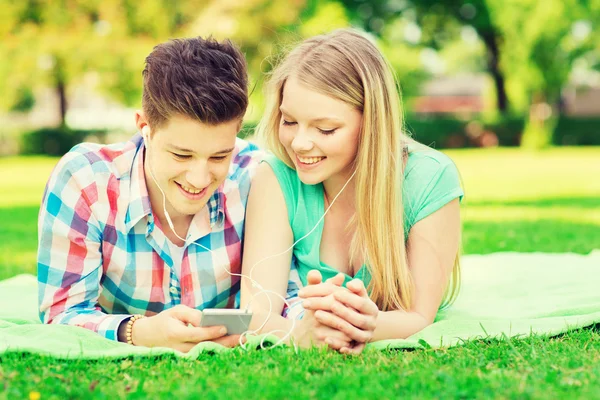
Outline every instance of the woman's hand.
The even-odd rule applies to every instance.
[[[349,282],[346,289],[339,286],[343,283],[343,275],[341,274],[323,283],[309,285],[300,291],[299,296],[306,299],[303,304],[307,312],[313,312],[315,320],[323,325],[343,333],[353,341],[348,345],[332,347],[344,354],[359,354],[364,348],[365,344],[372,339],[379,311],[375,303],[370,299],[362,281],[355,279]]]
[[[306,310],[303,318],[298,322],[292,336],[297,340],[298,345],[302,347],[320,346],[327,346],[338,351],[343,348],[352,346],[352,339],[351,339],[341,331],[335,329],[321,323],[316,319],[314,311]]]
[[[303,347],[309,347],[312,345],[319,346],[326,345],[333,349],[338,351],[342,348],[352,346],[352,339],[340,331],[320,323],[315,317],[315,311],[311,310],[305,310],[304,316],[297,324],[293,336],[297,340],[299,345]],[[321,275],[318,271],[314,270],[309,273],[307,278],[309,286],[318,285],[323,285]],[[327,281],[328,286],[334,290],[335,288],[340,289],[344,279],[343,275],[342,274]]]

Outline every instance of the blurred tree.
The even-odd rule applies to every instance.
[[[6,82],[0,87],[4,92],[3,108],[14,108],[15,104],[22,100],[23,88],[33,89],[42,86],[50,86],[54,88],[58,100],[60,125],[64,127],[68,106],[68,94],[71,84],[82,80],[87,73],[94,72],[99,74],[101,84],[119,99],[130,105],[134,98],[138,99],[141,85],[139,76],[144,56],[150,51],[152,44],[172,36],[177,36],[207,2],[201,1],[174,2],[167,0],[147,0],[142,4],[129,0],[23,0],[18,2],[2,1],[3,14],[0,20],[0,56],[9,62],[0,66],[0,82]],[[134,69],[138,74],[134,79]]]
[[[422,50],[427,47],[438,50],[458,68],[476,70],[483,66],[474,61],[484,50],[485,56],[484,68],[495,81],[497,108],[503,112],[512,109],[519,111],[529,110],[530,122],[527,126],[524,144],[540,146],[548,142],[555,121],[552,107],[559,101],[561,89],[567,81],[574,62],[597,44],[600,0],[378,0],[244,0],[191,0],[185,1],[147,0],[142,3],[126,0],[0,0],[0,59],[9,61],[0,63],[0,108],[25,110],[33,105],[31,93],[41,86],[53,86],[59,100],[59,119],[64,126],[70,88],[92,74],[100,88],[128,106],[139,104],[141,91],[141,71],[145,57],[155,44],[176,36],[213,35],[220,39],[231,38],[241,46],[248,60],[253,88],[258,87],[281,53],[303,38],[352,24],[360,26],[375,35],[382,49],[392,63],[402,83],[404,93],[416,93],[419,83],[430,74],[422,65]],[[459,42],[467,26],[484,46],[468,48]],[[252,91],[251,120],[260,117],[262,97],[258,91]],[[590,66],[598,60],[590,58]]]
[[[472,27],[484,44],[486,49],[486,70],[492,76],[495,86],[497,108],[502,113],[508,112],[509,107],[505,84],[505,76],[500,65],[500,53],[503,40],[501,31],[492,18],[486,0],[418,0],[413,1],[383,0],[377,0],[366,2],[359,0],[343,0],[354,22],[358,23],[364,28],[379,34],[384,33],[384,27],[399,16],[404,15],[413,20],[420,27],[420,41],[423,45],[438,49],[444,48],[453,38],[459,37],[461,26],[468,26]]]
[[[522,143],[527,147],[542,147],[550,143],[556,119],[552,109],[560,100],[560,93],[568,79],[574,62],[592,49],[595,42],[592,34],[600,22],[600,0],[413,0],[374,0],[367,2],[360,0],[341,0],[347,8],[353,22],[379,35],[385,33],[385,27],[401,15],[407,15],[419,25],[421,42],[434,48],[442,48],[448,44],[448,38],[457,35],[457,24],[472,27],[486,47],[486,68],[495,81],[497,109],[505,114],[510,108],[507,92],[507,84],[523,92],[514,94],[516,99],[525,98],[529,105],[529,121],[526,127]]]
[[[131,0],[26,0],[18,2],[0,0],[3,12],[0,16],[0,58],[11,63],[0,63],[0,89],[4,94],[0,101],[0,107],[7,109],[24,106],[24,88],[31,90],[49,86],[54,88],[58,99],[60,124],[65,125],[69,90],[73,84],[80,83],[86,76],[94,78],[98,88],[129,107],[140,103],[142,85],[141,72],[145,58],[156,44],[174,37],[212,35],[220,39],[230,38],[240,45],[248,60],[253,84],[260,82],[264,72],[268,72],[271,63],[286,45],[301,39],[299,22],[308,20],[317,12],[317,1],[294,0],[287,2],[268,0],[190,0],[186,1],[146,0],[142,3]]]
[[[10,13],[3,22],[2,52],[11,62],[2,70],[3,78],[11,82],[6,86],[9,101],[14,104],[3,104],[13,107],[21,87],[35,88],[41,84],[54,86],[59,105],[60,121],[63,126],[67,109],[67,85],[85,69],[90,53],[95,44],[90,39],[93,33],[93,24],[95,16],[93,6],[79,2],[31,0],[11,2]]]
[[[306,37],[329,32],[334,29],[351,26],[357,26],[372,34],[372,38],[378,45],[394,69],[400,83],[403,97],[410,97],[416,95],[422,82],[432,74],[422,66],[420,55],[423,45],[406,39],[402,32],[406,31],[411,21],[405,18],[397,18],[384,23],[377,19],[368,19],[372,22],[369,28],[363,24],[368,20],[361,20],[357,24],[357,18],[359,18],[364,7],[377,6],[378,2],[363,2],[361,7],[350,7],[342,1],[334,0],[308,0],[300,21],[299,31],[302,36]],[[367,12],[372,16],[381,14],[377,10],[375,13]]]
[[[524,147],[538,148],[547,146],[552,142],[552,138],[557,122],[562,89],[568,82],[575,61],[593,50],[596,43],[592,35],[592,29],[600,23],[600,2],[581,0],[547,0],[543,2],[535,0],[488,0],[492,6],[495,17],[502,30],[505,41],[502,62],[510,81],[515,81],[515,85],[521,88],[522,94],[528,104],[528,119],[521,142]]]

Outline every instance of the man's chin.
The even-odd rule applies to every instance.
[[[180,217],[187,216],[192,216],[196,214],[202,210],[206,205],[210,196],[196,201],[192,201],[184,197],[179,194],[173,199],[167,199],[168,204],[175,215]]]
[[[193,216],[198,213],[206,206],[207,202],[208,201],[205,200],[201,201],[197,201],[190,204],[189,202],[177,208],[178,213],[181,215]]]

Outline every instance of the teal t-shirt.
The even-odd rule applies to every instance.
[[[450,158],[435,149],[409,146],[409,154],[404,174],[403,193],[405,238],[413,225],[457,198],[462,199],[464,193],[462,189],[458,170]],[[295,241],[304,236],[315,226],[325,211],[324,193],[323,184],[308,185],[301,182],[295,170],[290,168],[282,161],[271,155],[263,160],[270,165],[278,180],[284,196],[288,212],[288,217]],[[295,245],[293,253],[298,274],[303,286],[307,284],[307,275],[310,270],[315,269],[319,270],[325,280],[336,275],[339,271],[320,261],[320,245],[325,221],[321,221],[315,231]],[[364,265],[354,276],[368,285],[371,277],[367,269]],[[345,285],[352,277],[346,275]]]

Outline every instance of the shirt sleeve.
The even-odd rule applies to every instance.
[[[61,324],[81,327],[89,329],[108,339],[118,340],[118,329],[121,322],[131,315],[111,315],[103,313],[97,301],[101,292],[102,262],[102,227],[91,209],[98,198],[98,189],[92,166],[84,155],[73,150],[60,160],[48,181],[40,209],[38,224],[38,297],[40,318],[43,323]]]
[[[447,157],[438,156],[438,158],[425,157],[419,161],[412,171],[411,183],[407,189],[409,192],[410,226],[432,214],[453,200],[457,198],[461,201],[464,195],[458,170],[454,163]]]
[[[288,214],[288,218],[291,226],[293,227],[294,220],[296,213],[298,198],[297,173],[286,165],[285,163],[272,154],[268,154],[262,161],[268,164],[271,168],[277,179],[283,194]]]

